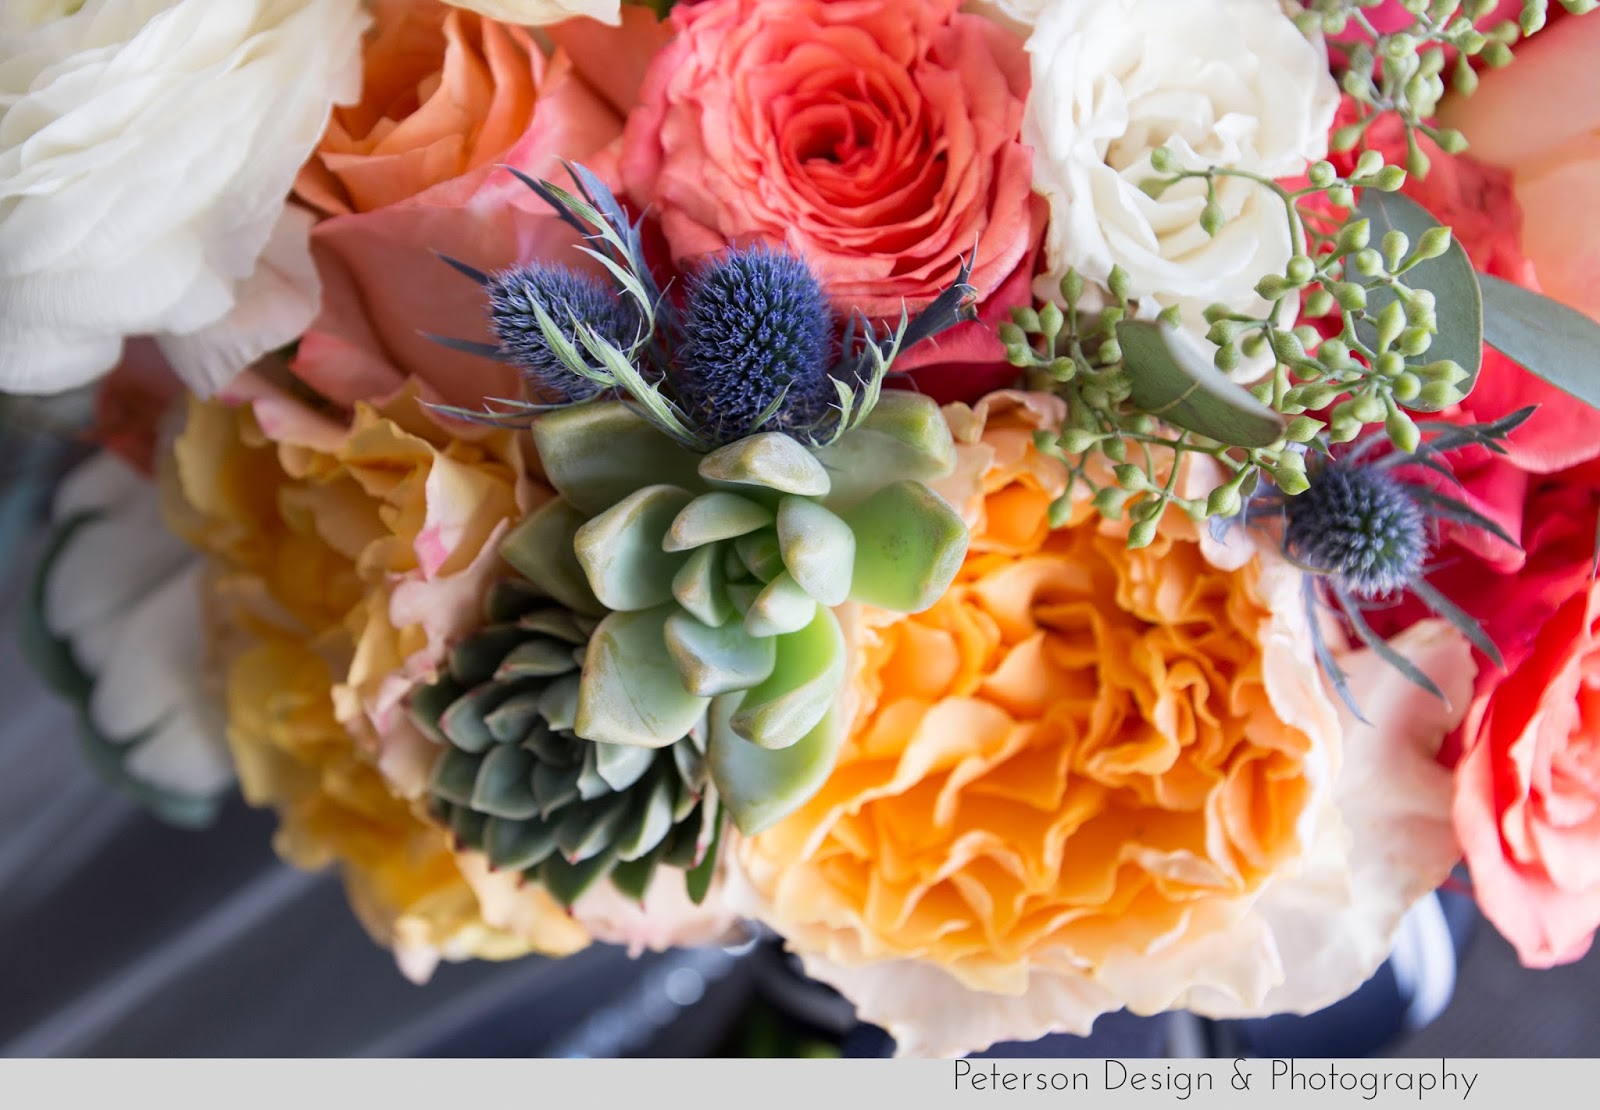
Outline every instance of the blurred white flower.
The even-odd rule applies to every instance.
[[[357,0],[30,0],[7,3],[0,17],[0,390],[54,393],[90,382],[116,365],[124,336],[153,334],[176,370],[194,389],[212,393],[255,357],[297,338],[316,312],[319,293],[307,243],[310,218],[284,204],[296,173],[319,139],[333,103],[352,99],[358,91],[360,33],[366,18]]]
[[[619,26],[621,0],[444,0],[448,4],[477,12],[486,17],[508,23],[532,26],[558,23],[572,18],[587,17],[612,26]]]
[[[1231,168],[1275,179],[1296,176],[1322,156],[1339,97],[1323,47],[1306,39],[1273,0],[1012,0],[1000,7],[1034,22],[1027,46],[1034,76],[1022,134],[1035,151],[1035,187],[1051,204],[1045,271],[1035,284],[1038,296],[1060,300],[1059,282],[1069,268],[1101,284],[1115,265],[1126,271],[1143,316],[1179,304],[1185,325],[1204,335],[1203,309],[1218,301],[1242,311],[1266,308],[1253,289],[1260,277],[1282,271],[1292,253],[1285,212],[1279,199],[1252,181],[1225,177],[1217,180],[1216,197],[1228,220],[1218,236],[1209,236],[1198,222],[1207,197],[1203,180],[1180,181],[1155,199],[1139,188],[1154,173],[1151,152],[1164,145],[1182,169]]]
[[[45,631],[70,655],[76,692],[91,745],[103,770],[125,780],[158,812],[173,819],[200,819],[234,778],[220,697],[205,681],[207,623],[202,609],[204,560],[168,528],[161,512],[159,487],[111,453],[101,451],[64,479],[53,507],[57,546],[41,570],[39,612]]]

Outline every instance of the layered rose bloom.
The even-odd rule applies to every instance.
[[[312,866],[337,859],[363,920],[381,942],[392,945],[408,974],[425,976],[436,959],[574,950],[588,939],[537,887],[515,894],[532,906],[518,911],[516,930],[499,891],[481,901],[451,851],[448,832],[427,822],[421,801],[434,752],[406,719],[401,699],[414,683],[432,679],[448,642],[476,625],[482,596],[500,570],[495,545],[516,518],[551,495],[526,477],[518,438],[502,432],[473,445],[447,439],[409,404],[383,412],[361,405],[350,427],[319,416],[253,375],[240,384],[255,403],[235,408],[193,400],[177,446],[171,520],[182,536],[211,558],[219,651],[227,665],[229,736],[246,798],[280,811],[280,846],[292,862]]]
[[[318,289],[306,242],[309,219],[283,201],[298,168],[315,144],[332,105],[354,95],[363,11],[357,0],[49,0],[33,3],[7,2],[0,13],[0,390],[50,394],[91,383],[117,365],[125,337],[149,334],[191,388],[211,394],[261,354],[295,340],[316,312]]]
[[[912,4],[896,0],[843,4],[811,0],[710,0],[676,8],[671,21],[677,36],[651,66],[639,110],[629,117],[622,173],[631,197],[657,215],[674,261],[687,267],[729,245],[758,240],[782,242],[806,258],[841,311],[898,321],[903,305],[915,311],[955,281],[962,257],[973,263],[971,281],[992,315],[1024,299],[1042,216],[1030,194],[1031,159],[1018,137],[1029,72],[1017,35],[981,17],[957,12],[954,0]],[[953,365],[999,354],[989,329],[973,325],[946,334],[896,365],[904,370],[933,361]],[[974,379],[953,384],[975,398],[989,384]]]
[[[1335,710],[1314,663],[1298,571],[1243,538],[1220,546],[1173,512],[1150,548],[1128,551],[1124,525],[1102,521],[1081,497],[1063,528],[1050,530],[1045,510],[1065,490],[1066,467],[1034,449],[1032,434],[1063,419],[1061,401],[1044,395],[996,394],[971,409],[947,408],[962,459],[943,492],[966,510],[973,541],[956,583],[931,610],[908,617],[861,613],[853,636],[858,712],[833,776],[800,812],[738,847],[740,896],[805,958],[808,972],[836,986],[910,1054],[951,1054],[1056,1031],[1087,1032],[1096,1015],[1124,1007],[1145,1014],[1182,1006],[1218,1017],[1318,1008],[1354,990],[1386,956],[1391,932],[1409,904],[1442,880],[1457,856],[1449,820],[1449,775],[1432,760],[1440,739],[1459,719],[1473,673],[1466,641],[1438,621],[1416,626],[1398,645],[1445,688],[1454,712],[1363,651],[1343,658],[1371,728]]]
[[[300,344],[293,371],[323,396],[342,406],[391,395],[411,380],[428,400],[478,408],[486,397],[516,397],[516,372],[501,363],[443,348],[429,334],[488,341],[482,291],[438,261],[437,251],[487,271],[548,257],[576,263],[578,237],[536,196],[500,166],[511,165],[534,177],[564,178],[563,159],[612,174],[615,143],[646,63],[665,37],[651,12],[632,6],[615,30],[581,18],[541,32],[556,48],[548,55],[531,33],[434,0],[378,0],[363,55],[364,77],[359,102],[338,111],[297,183],[297,196],[324,216],[311,238],[324,293],[321,312]]]
[[[1275,0],[1106,0],[1097,4],[1057,0],[1008,7],[1035,20],[1027,44],[1034,78],[1022,135],[1035,148],[1035,186],[1051,205],[1043,269],[1034,293],[1061,303],[1060,280],[1071,269],[1092,283],[1104,283],[1117,266],[1145,316],[1176,305],[1184,326],[1204,336],[1203,310],[1216,302],[1253,315],[1267,310],[1254,288],[1264,274],[1279,273],[1303,244],[1292,243],[1283,206],[1271,192],[1242,176],[1219,176],[1212,192],[1226,219],[1217,235],[1207,235],[1198,222],[1208,200],[1205,180],[1180,180],[1155,196],[1141,187],[1156,175],[1151,160],[1156,148],[1166,148],[1178,168],[1197,171],[1216,167],[1269,179],[1296,178],[1326,152],[1328,129],[1339,102],[1322,44],[1305,39]]]
[[[1600,321],[1600,213],[1593,199],[1600,193],[1600,70],[1594,63],[1600,52],[1600,18],[1570,17],[1556,22],[1517,47],[1514,65],[1484,73],[1474,96],[1449,100],[1441,107],[1441,121],[1464,132],[1473,158],[1508,172],[1522,216],[1522,248],[1537,274],[1539,287],[1548,295]]]

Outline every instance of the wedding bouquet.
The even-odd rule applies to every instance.
[[[0,13],[0,387],[19,394],[94,389],[96,450],[60,484],[26,634],[41,675],[79,706],[85,752],[165,819],[202,825],[232,790],[278,814],[277,850],[300,867],[338,867],[359,920],[417,981],[440,961],[717,942],[756,920],[911,1054],[953,1054],[1090,1025],[1114,1009],[1235,1017],[1316,1010],[1350,994],[1384,961],[1401,918],[1463,862],[1480,906],[1532,967],[1577,959],[1600,924],[1600,591],[1595,572],[1600,455],[1600,19],[1583,0],[682,0],[648,7],[603,0],[30,0]]]

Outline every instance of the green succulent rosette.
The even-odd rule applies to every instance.
[[[413,719],[444,748],[430,778],[430,812],[453,832],[459,847],[482,851],[496,869],[519,871],[568,906],[604,877],[625,894],[641,900],[660,866],[682,869],[694,901],[704,897],[714,865],[719,806],[710,784],[702,729],[660,749],[592,742],[573,733],[585,650],[599,621],[591,602],[569,606],[526,580],[510,578],[497,583],[487,599],[484,626],[454,645],[440,680],[415,692],[410,706]]]
[[[910,613],[929,607],[943,594],[964,558],[969,534],[959,514],[925,483],[953,469],[954,445],[938,405],[921,395],[885,392],[860,422],[825,446],[809,446],[784,433],[757,433],[703,455],[676,441],[623,401],[601,401],[548,412],[531,425],[547,480],[559,494],[518,526],[501,547],[505,560],[575,611],[606,611],[589,639],[573,712],[572,731],[589,742],[648,750],[675,745],[706,721],[708,770],[717,794],[739,828],[748,835],[771,825],[808,799],[828,776],[848,725],[838,701],[847,666],[846,642],[834,608],[850,602]]]

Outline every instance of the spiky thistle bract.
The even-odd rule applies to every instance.
[[[734,248],[691,276],[685,306],[675,304],[654,281],[645,258],[641,221],[630,222],[605,183],[581,165],[568,165],[575,192],[506,167],[585,238],[576,251],[598,265],[605,277],[583,278],[548,261],[489,274],[460,259],[444,260],[486,290],[496,344],[434,337],[448,346],[519,366],[539,400],[486,398],[486,410],[435,406],[450,416],[501,426],[525,427],[543,411],[604,396],[620,396],[660,430],[702,454],[757,432],[780,431],[812,447],[826,446],[860,424],[872,410],[898,353],[976,316],[969,261],[964,259],[957,280],[914,318],[904,310],[896,327],[885,333],[862,314],[852,312],[837,343],[835,314],[803,260],[776,247]]]

